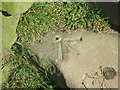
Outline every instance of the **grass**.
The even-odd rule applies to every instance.
[[[4,69],[4,66],[9,65],[11,66],[11,69],[9,71],[9,79],[6,81],[2,83],[2,88],[47,88],[52,89],[55,87],[55,83],[54,85],[53,82],[50,81],[47,74],[47,70],[44,69],[38,65],[35,64],[37,63],[31,62],[30,63],[30,59],[32,61],[35,56],[30,55],[27,51],[28,51],[26,47],[25,46],[23,47],[20,45],[16,43],[12,46],[12,47],[9,57],[10,58],[5,58],[3,59],[7,62],[2,65]]]
[[[59,31],[57,30],[64,32],[62,31],[67,31],[79,29],[84,28],[88,30],[90,30],[94,32],[103,32],[109,29],[108,18],[109,17],[103,17],[103,16],[100,9],[95,8],[91,9],[89,4],[85,2],[80,2],[82,3],[76,2],[42,2],[44,3],[40,2],[42,3],[34,3],[30,9],[22,15],[21,16],[17,29],[18,39],[19,42],[24,42],[28,43],[36,40],[41,38],[41,34],[42,35],[50,30],[54,31],[55,30]]]
[[[81,3],[77,2],[41,2],[39,3],[34,3],[29,10],[22,14],[19,21],[17,28],[17,42],[21,43],[19,44],[16,43],[14,44],[8,59],[9,59],[9,63],[6,65],[11,64],[12,64],[13,68],[10,71],[9,80],[5,82],[3,82],[3,87],[6,88],[49,88],[53,89],[55,86],[55,84],[52,84],[46,73],[47,71],[41,67],[37,67],[28,61],[32,61],[31,57],[27,52],[26,47],[30,44],[36,41],[41,39],[41,36],[43,36],[50,30],[55,31],[68,32],[74,30],[80,30],[81,28],[98,33],[99,32],[103,32],[108,30],[109,29],[108,18],[103,16],[101,12],[101,10],[99,10],[96,8],[92,9],[88,3],[82,2]]]

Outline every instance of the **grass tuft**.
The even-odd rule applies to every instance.
[[[30,62],[30,60],[33,61],[33,57],[35,56],[31,56],[28,52],[27,48],[24,46],[22,46],[17,43],[15,43],[12,47],[12,49],[10,53],[9,58],[4,58],[5,62],[6,61],[2,66],[3,69],[6,65],[10,67],[11,69],[9,71],[9,76],[8,80],[3,82],[2,84],[2,88],[46,88],[53,89],[55,86],[52,81],[50,81],[49,77],[48,79],[47,71],[41,67],[32,62]]]

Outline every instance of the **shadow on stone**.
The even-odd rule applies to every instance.
[[[7,16],[11,16],[11,14],[10,14],[6,11],[0,10],[0,11],[2,14],[3,15],[9,17]]]
[[[67,86],[63,75],[57,67],[56,66],[52,68],[56,69],[55,70],[55,72],[54,73],[48,72],[47,73],[48,76],[50,80],[51,84],[56,85],[55,89],[58,89],[63,90],[61,89],[69,90],[69,87]],[[40,66],[40,63],[38,63],[37,64],[36,59],[38,60],[40,58],[35,55],[33,55],[28,51],[26,54],[28,57],[27,57],[29,61],[30,59],[30,63],[34,65],[39,71],[43,73],[43,75],[47,74],[44,72],[46,70]]]
[[[66,84],[65,79],[63,75],[59,70],[57,67],[57,72],[52,74],[49,74],[49,78],[57,85],[55,89],[61,88],[60,89],[60,90],[65,89],[66,90],[70,90],[70,89]]]

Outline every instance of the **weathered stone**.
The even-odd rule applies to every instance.
[[[117,88],[118,86],[118,43],[118,33],[116,32],[103,33],[99,34],[94,33],[83,30],[83,31],[72,32],[70,35],[65,33],[55,33],[55,34],[50,32],[45,38],[42,42],[38,44],[38,43],[31,46],[31,51],[35,53],[40,59],[42,54],[44,58],[44,56],[47,57],[49,57],[49,60],[53,61],[60,70],[64,77],[68,87],[73,88],[86,88],[84,87],[91,88],[103,88],[101,87],[108,88]],[[62,55],[65,56],[63,59],[59,59],[59,44],[57,43],[53,43],[53,41],[56,36],[60,36],[62,39],[63,41],[66,38],[73,41],[68,42],[68,46],[65,46],[65,42],[62,42]],[[108,80],[104,77],[103,72],[103,71],[105,67],[109,67],[114,68],[114,69],[116,73],[112,78]],[[79,38],[79,40],[81,36],[82,37],[82,41],[75,41],[75,39]],[[72,48],[68,47],[70,45],[74,46]],[[79,52],[79,54],[77,53],[75,52]],[[40,61],[39,64],[41,63]]]

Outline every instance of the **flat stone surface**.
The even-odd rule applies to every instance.
[[[118,86],[118,33],[116,32],[106,33],[102,33],[98,34],[90,32],[85,30],[80,30],[82,31],[72,32],[70,35],[66,34],[57,33],[53,34],[52,33],[49,35],[45,37],[47,38],[46,45],[44,41],[43,40],[44,45],[43,45],[40,43],[35,44],[31,46],[31,50],[39,56],[37,57],[41,57],[39,53],[44,53],[43,55],[43,57],[45,53],[49,58],[50,56],[52,60],[55,63],[62,73],[66,81],[68,87],[73,88],[86,88],[84,87],[91,88],[103,88],[101,87],[108,88],[117,88]],[[82,37],[82,41],[77,42],[75,41],[68,43],[69,45],[73,45],[74,49],[75,49],[80,53],[78,54],[74,52],[76,51],[72,49],[67,47],[62,49],[62,50],[66,57],[63,59],[59,59],[58,56],[58,51],[59,45],[53,52],[51,48],[57,45],[54,44],[54,46],[47,42],[48,40],[49,42],[56,36],[54,35],[58,35],[64,38],[75,39],[79,37]],[[110,69],[106,70],[108,73],[106,73],[107,77],[109,77],[109,75],[113,75],[113,77],[108,79],[107,80],[103,74],[103,70],[104,71],[106,67],[114,69],[116,73],[112,73],[114,72]],[[63,41],[62,46],[64,47],[64,43]],[[47,51],[47,52],[45,51],[46,49]]]

